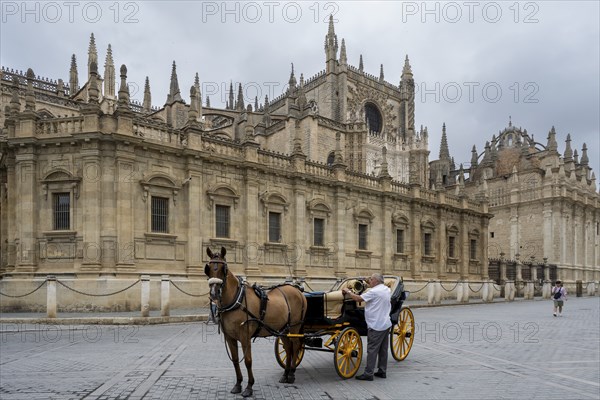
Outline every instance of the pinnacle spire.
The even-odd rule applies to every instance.
[[[449,160],[450,156],[448,147],[446,131],[446,126],[444,122],[443,124],[442,132],[441,145],[440,143],[439,158],[441,160]]]
[[[208,94],[206,97],[206,107],[210,108],[211,107],[210,103],[210,99]]]
[[[230,81],[229,98],[229,103],[227,106],[227,108],[233,110],[234,108],[234,98],[233,89],[233,85],[232,81]]]
[[[478,156],[477,152],[476,147],[477,146],[473,145],[472,150],[471,163],[471,167],[477,166],[478,162]]]
[[[553,125],[552,127],[548,134],[546,148],[550,151],[556,152],[558,146],[556,140],[556,133],[555,128]]]
[[[149,80],[148,76],[146,76],[145,83],[144,91],[143,104],[143,111],[148,114],[151,110],[151,94]]]
[[[130,97],[129,90],[126,79],[127,79],[127,68],[123,63],[120,68],[120,76],[121,80],[120,87],[118,93],[118,103],[117,110],[130,110]]]
[[[406,55],[402,75],[403,80],[405,76],[408,77],[408,76],[412,77],[412,71],[408,55]]]
[[[236,109],[239,111],[244,111],[245,108],[243,96],[242,85],[240,82],[238,86],[238,91],[236,105]]]
[[[104,97],[115,98],[115,87],[116,81],[114,63],[113,61],[111,45],[108,44],[104,68]]]
[[[346,52],[345,39],[342,38],[341,48],[340,53],[340,64],[345,65],[347,64],[347,57]]]
[[[571,138],[570,134],[567,134],[566,145],[565,151],[563,156],[565,160],[565,162],[570,161],[572,160],[573,156],[573,152],[571,146]]]
[[[587,147],[586,143],[583,143],[581,158],[581,165],[586,166],[590,165],[589,164],[589,159],[587,153]]]
[[[362,72],[364,71],[363,58],[362,54],[360,55],[359,64],[359,71]]]
[[[76,58],[75,54],[73,54],[71,58],[70,75],[69,83],[70,87],[70,95],[72,96],[76,93],[79,88],[78,81],[78,74]]]
[[[173,60],[170,82],[170,91],[167,99],[167,103],[170,104],[176,101],[182,101],[182,99],[179,87],[176,69],[176,64]]]
[[[288,82],[289,84],[289,89],[292,94],[295,90],[296,88],[296,83],[297,83],[294,72],[294,66],[292,62],[291,67],[291,72],[290,77]]]
[[[95,34],[91,33],[88,51],[88,81],[91,76],[91,70],[90,72],[91,64],[95,62],[97,66],[98,64],[98,57],[97,52],[94,35]]]
[[[337,56],[338,48],[338,43],[337,36],[335,33],[334,27],[333,16],[330,14],[328,32],[325,38],[325,43],[324,50],[325,48],[326,58],[327,72],[334,72],[336,67]]]
[[[380,75],[379,79],[380,81],[384,81],[384,73],[383,64],[381,64],[380,67]]]

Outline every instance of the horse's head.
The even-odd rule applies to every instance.
[[[226,282],[228,273],[228,267],[225,259],[226,249],[222,246],[220,253],[213,253],[208,246],[206,250],[210,260],[205,266],[205,274],[209,277],[208,282],[210,290],[210,296],[211,300],[220,300],[220,293],[222,288]]]

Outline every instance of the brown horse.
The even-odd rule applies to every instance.
[[[287,355],[285,371],[279,382],[284,383],[293,383],[295,379],[296,362],[298,353],[302,346],[302,338],[287,338],[286,333],[300,333],[307,308],[307,302],[302,292],[292,285],[282,285],[269,290],[266,309],[261,313],[261,299],[247,283],[243,283],[229,270],[225,259],[226,249],[222,247],[220,253],[214,253],[207,247],[207,253],[210,259],[205,268],[205,274],[209,277],[210,297],[216,304],[218,308],[219,322],[229,348],[237,379],[231,393],[240,393],[243,378],[239,364],[238,346],[237,342],[241,343],[248,375],[248,384],[243,393],[243,397],[251,396],[253,392],[254,377],[252,371],[251,338],[256,337],[265,337],[282,334],[281,339]]]

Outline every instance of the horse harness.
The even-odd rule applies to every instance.
[[[257,327],[252,335],[252,339],[258,337],[260,330],[264,328],[272,335],[279,336],[288,332],[291,326],[291,311],[287,297],[284,292],[280,289],[281,284],[270,288],[268,290],[278,289],[281,293],[286,303],[288,310],[288,319],[285,328],[281,331],[277,331],[265,324],[264,319],[266,312],[268,300],[267,290],[255,283],[252,288],[260,301],[259,316],[254,315],[247,307],[246,288],[247,284],[243,283],[236,277],[238,283],[238,287],[236,292],[235,299],[232,303],[223,307],[217,306],[217,314],[219,321],[219,329],[223,321],[220,315],[240,308],[250,317],[243,323],[253,322],[257,322]],[[211,260],[211,262],[216,262],[224,264],[224,273],[225,279],[222,285],[224,287],[227,277],[227,263],[223,260]],[[219,303],[221,303],[220,299],[222,291],[222,287],[219,291]]]

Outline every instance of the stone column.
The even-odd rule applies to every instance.
[[[421,278],[421,213],[420,206],[413,202],[411,209],[411,224],[412,238],[411,255],[412,259],[411,266],[411,274],[413,279],[417,280]],[[419,186],[413,186],[413,196],[418,195],[419,190]]]
[[[306,208],[306,196],[305,191],[300,189],[297,187],[294,191],[294,198],[295,210],[294,214],[295,222],[293,229],[293,235],[294,239],[293,248],[292,259],[294,275],[295,278],[302,278],[306,277],[306,254],[305,250],[309,249],[312,243],[307,243],[305,240],[305,233],[307,225]],[[312,231],[312,219],[308,224],[310,230]]]
[[[505,283],[505,300],[508,301],[513,301],[515,297],[515,282],[511,280],[507,280]]]
[[[506,259],[504,258],[505,254],[506,253],[502,252],[500,254],[500,283],[503,284],[507,279],[507,268]]]
[[[16,214],[16,229],[18,241],[16,260],[16,270],[19,272],[33,272],[37,269],[36,242],[36,238],[38,230],[38,222],[37,217],[39,213],[39,208],[37,200],[37,163],[33,148],[30,146],[17,149],[16,162],[16,184],[14,188],[17,200],[15,204]],[[49,226],[50,230],[53,229],[50,221]]]
[[[334,276],[342,278],[346,276],[345,261],[345,246],[346,218],[346,202],[348,198],[347,194],[343,188],[337,186],[336,191],[334,214],[335,212],[334,220],[335,218],[334,227],[334,239],[336,246],[335,252],[336,251],[334,263]]]
[[[133,178],[135,175],[135,156],[133,152],[133,146],[123,143],[117,144],[116,161],[116,175],[117,183],[116,198],[117,236],[116,253],[117,259],[116,270],[125,272],[135,270],[135,264],[132,251],[119,251],[119,249],[131,249],[134,245],[134,231],[135,223],[133,210],[135,209],[133,203],[134,185],[138,184]],[[169,214],[176,213],[173,209],[172,197],[169,201]],[[146,203],[151,201],[149,195]]]
[[[187,175],[186,180],[191,178],[184,187],[183,191],[187,191],[187,220],[188,218],[187,241],[186,268],[188,273],[203,274],[203,269],[202,256],[204,252],[202,240],[202,229],[203,225],[201,215],[202,211],[205,210],[207,200],[206,195],[202,190],[203,188],[202,160],[189,156],[187,160]],[[235,216],[238,215],[243,219],[246,214],[238,214],[235,209],[235,205],[231,206],[232,225],[234,225],[236,220]],[[231,226],[231,232],[235,235],[240,234],[235,231],[233,226]]]
[[[392,216],[391,209],[392,205],[390,200],[385,194],[382,203],[382,237],[380,250],[382,255],[382,274],[392,274],[392,267],[393,265],[392,258],[395,251],[394,232],[392,224]]]
[[[47,276],[46,287],[47,285],[47,318],[57,318],[57,301],[56,280],[56,276]]]
[[[87,271],[99,272],[101,268],[102,255],[102,245],[100,236],[102,229],[102,170],[100,162],[100,156],[99,143],[96,141],[82,142],[82,147],[81,151],[83,162],[80,202],[83,206],[83,219],[82,223],[83,239],[83,251],[82,270]]]
[[[141,275],[141,317],[149,317],[150,307],[150,275]]]
[[[445,216],[442,210],[438,210],[438,219],[439,223],[438,230],[438,241],[439,245],[438,258],[439,262],[438,263],[437,275],[439,279],[445,279],[446,277],[447,260],[448,254],[448,245],[447,241],[446,232]]]
[[[553,225],[552,227],[553,217],[552,205],[549,201],[544,203],[543,220],[543,230],[542,234],[543,242],[543,254],[548,255],[552,254],[553,250]]]
[[[161,316],[170,316],[170,279],[169,275],[162,275],[161,280]]]
[[[521,285],[523,281],[522,276],[522,263],[520,259],[520,255],[516,253],[515,259],[516,257],[516,275],[515,284],[516,294],[518,297],[520,293],[522,293]]]
[[[257,171],[249,168],[245,172],[246,183],[245,181],[245,189],[244,210],[239,211],[245,221],[245,248],[243,252],[243,259],[245,274],[248,280],[252,278],[260,279],[261,273],[258,267],[259,257],[259,246],[266,241],[266,238],[260,238],[260,228],[263,223],[263,214],[262,209],[263,205],[259,200],[259,185]],[[248,154],[252,153],[255,147],[250,147],[246,150]]]

